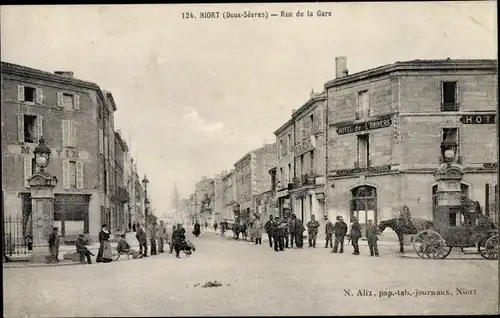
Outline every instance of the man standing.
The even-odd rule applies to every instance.
[[[78,254],[79,254],[80,258],[80,262],[84,262],[85,258],[87,259],[87,263],[90,264],[92,264],[91,257],[92,254],[85,245],[84,240],[84,235],[80,233],[79,237],[76,242],[75,246]]]
[[[352,224],[351,223],[350,233],[350,237],[352,245],[354,249],[353,255],[359,255],[359,248],[358,241],[361,237],[361,227],[355,216],[353,216],[351,220]]]
[[[257,216],[255,221],[253,222],[252,226],[255,240],[255,244],[262,244],[262,225],[261,225],[259,216]]]
[[[160,224],[158,232],[158,245],[159,253],[164,253],[164,242],[166,238],[166,228],[164,222],[165,221],[160,221]]]
[[[274,249],[276,252],[280,251],[280,234],[279,221],[279,217],[276,216],[274,220],[270,222],[270,229],[272,236],[273,239],[272,240],[274,247]]]
[[[328,247],[329,244],[331,249],[332,247],[332,236],[334,232],[334,227],[333,223],[329,220],[327,216],[325,216],[326,223],[325,225],[325,229],[326,239],[325,248],[329,248]]]
[[[139,251],[142,255],[142,252],[144,257],[145,257],[149,256],[147,254],[148,249],[147,244],[147,237],[144,229],[142,225],[138,223],[136,229],[137,229],[136,233],[136,237],[139,243]],[[143,251],[144,248],[144,253]]]
[[[167,238],[169,245],[169,254],[172,254],[173,252],[173,234],[176,228],[176,226],[177,225],[173,224],[170,230],[167,230]]]
[[[337,253],[339,244],[340,242],[340,253],[343,253],[344,243],[344,238],[347,233],[348,228],[346,224],[343,220],[342,216],[337,216],[336,220],[337,220],[333,228],[333,231],[335,236],[335,240],[333,249],[332,253]]]
[[[179,254],[182,248],[182,245],[185,239],[185,231],[181,225],[182,224],[178,224],[176,229],[174,231],[172,237],[173,248],[175,249],[176,257],[180,258]]]
[[[284,246],[285,248],[289,248],[289,232],[290,234],[289,218],[287,217],[283,217],[282,223],[283,227],[283,232]]]
[[[53,230],[48,239],[49,249],[53,259],[55,262],[59,262],[58,253],[59,255],[59,249],[60,239],[58,233],[58,228],[53,226]]]
[[[265,224],[264,229],[268,236],[270,248],[274,247],[273,246],[273,242],[272,237],[273,239],[273,233],[271,227],[271,226],[273,222],[273,216],[271,215],[270,214],[269,219]]]
[[[370,251],[370,256],[379,256],[377,243],[378,239],[378,228],[374,225],[372,220],[370,218],[367,222],[366,235]]]
[[[316,220],[315,219],[315,215],[311,215],[311,220],[307,223],[308,233],[308,237],[309,247],[311,247],[315,248],[316,244],[316,240],[318,232],[318,229],[320,225],[318,221]]]
[[[148,231],[151,247],[151,255],[157,255],[157,248],[156,244],[157,236],[157,226],[155,221],[153,224],[148,227]]]

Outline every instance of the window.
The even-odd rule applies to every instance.
[[[292,180],[293,178],[293,174],[291,165],[289,162],[288,167],[288,174],[289,180]]]
[[[77,110],[80,108],[79,105],[80,104],[79,95],[75,95],[66,93],[58,92],[58,97],[57,104],[58,102],[58,107],[63,108],[67,110],[75,109]]]
[[[316,133],[314,125],[314,116],[312,113],[309,117],[310,125],[310,135],[314,135]]]
[[[282,183],[286,183],[286,180],[284,178],[283,169],[284,168],[280,167],[280,173],[279,177]]]
[[[76,188],[77,183],[76,166],[76,162],[74,161],[70,161],[69,164],[69,184],[70,188]]]
[[[283,142],[281,139],[279,142],[279,149],[278,158],[280,158],[282,156],[283,152]]]
[[[76,147],[76,143],[77,129],[76,122],[75,122],[71,120],[64,120],[62,121],[63,129],[63,146],[66,147]]]
[[[73,108],[73,96],[68,94],[63,94],[63,107],[67,109],[72,108]]]
[[[442,100],[441,111],[458,111],[457,96],[457,82],[442,82]]]
[[[288,147],[291,151],[292,149],[293,144],[292,146],[292,144],[291,135],[289,132],[288,137]]]
[[[24,125],[23,129],[24,133],[24,142],[33,143],[37,142],[36,141],[36,129],[37,117],[35,116],[28,115],[24,115],[23,120],[24,118]]]
[[[36,89],[32,87],[29,87],[25,86],[24,89],[24,101],[31,102],[35,102],[36,100]]]
[[[369,96],[368,91],[363,91],[358,93],[358,102],[357,106],[356,119],[364,119],[370,116],[369,100]]]
[[[459,128],[443,128],[442,131],[442,154],[441,152],[442,157],[441,162],[442,162],[446,160],[444,154],[444,152],[448,149],[454,149],[455,152],[454,157],[452,160],[454,162],[461,163],[460,148],[459,132]]]
[[[360,167],[367,167],[370,165],[369,154],[369,134],[365,134],[363,135],[358,135],[357,137],[358,141],[357,148],[357,166]]]
[[[313,149],[310,153],[310,174],[314,174],[314,151]]]
[[[304,168],[304,155],[303,153],[300,157],[300,176],[304,175],[303,174]]]

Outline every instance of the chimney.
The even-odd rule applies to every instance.
[[[69,78],[73,78],[74,76],[74,72],[68,71],[54,71],[55,74]]]
[[[347,57],[336,57],[335,60],[335,77],[338,78],[344,77],[348,74],[347,69]]]

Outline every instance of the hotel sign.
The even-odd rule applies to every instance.
[[[316,148],[315,140],[315,136],[310,136],[310,138],[308,138],[300,143],[292,147],[292,151],[293,151],[295,156],[298,156],[302,154],[310,151]]]
[[[460,122],[463,124],[493,124],[495,123],[496,115],[492,114],[493,115],[465,115],[460,118]]]
[[[359,168],[361,167],[350,169],[343,169],[334,171],[335,175],[338,176],[346,176],[359,173],[382,173],[391,171],[391,165],[385,165],[381,166],[365,167]]]
[[[354,124],[342,126],[337,128],[337,134],[340,135],[359,132],[362,131],[378,129],[383,128],[390,127],[392,123],[392,121],[390,117],[386,117],[388,118],[384,118],[361,123]]]

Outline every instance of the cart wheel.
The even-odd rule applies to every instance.
[[[414,249],[417,254],[422,258],[431,259],[442,259],[448,256],[451,251],[451,247],[446,246],[446,244],[444,240],[439,233],[432,230],[425,230],[418,233],[414,236],[413,243]]]
[[[112,259],[113,261],[117,261],[120,257],[121,256],[120,253],[119,254],[116,248],[113,248],[112,251]]]
[[[490,238],[482,240],[478,245],[478,250],[482,257],[486,259],[494,260],[498,259],[498,235],[494,235],[490,237]]]

